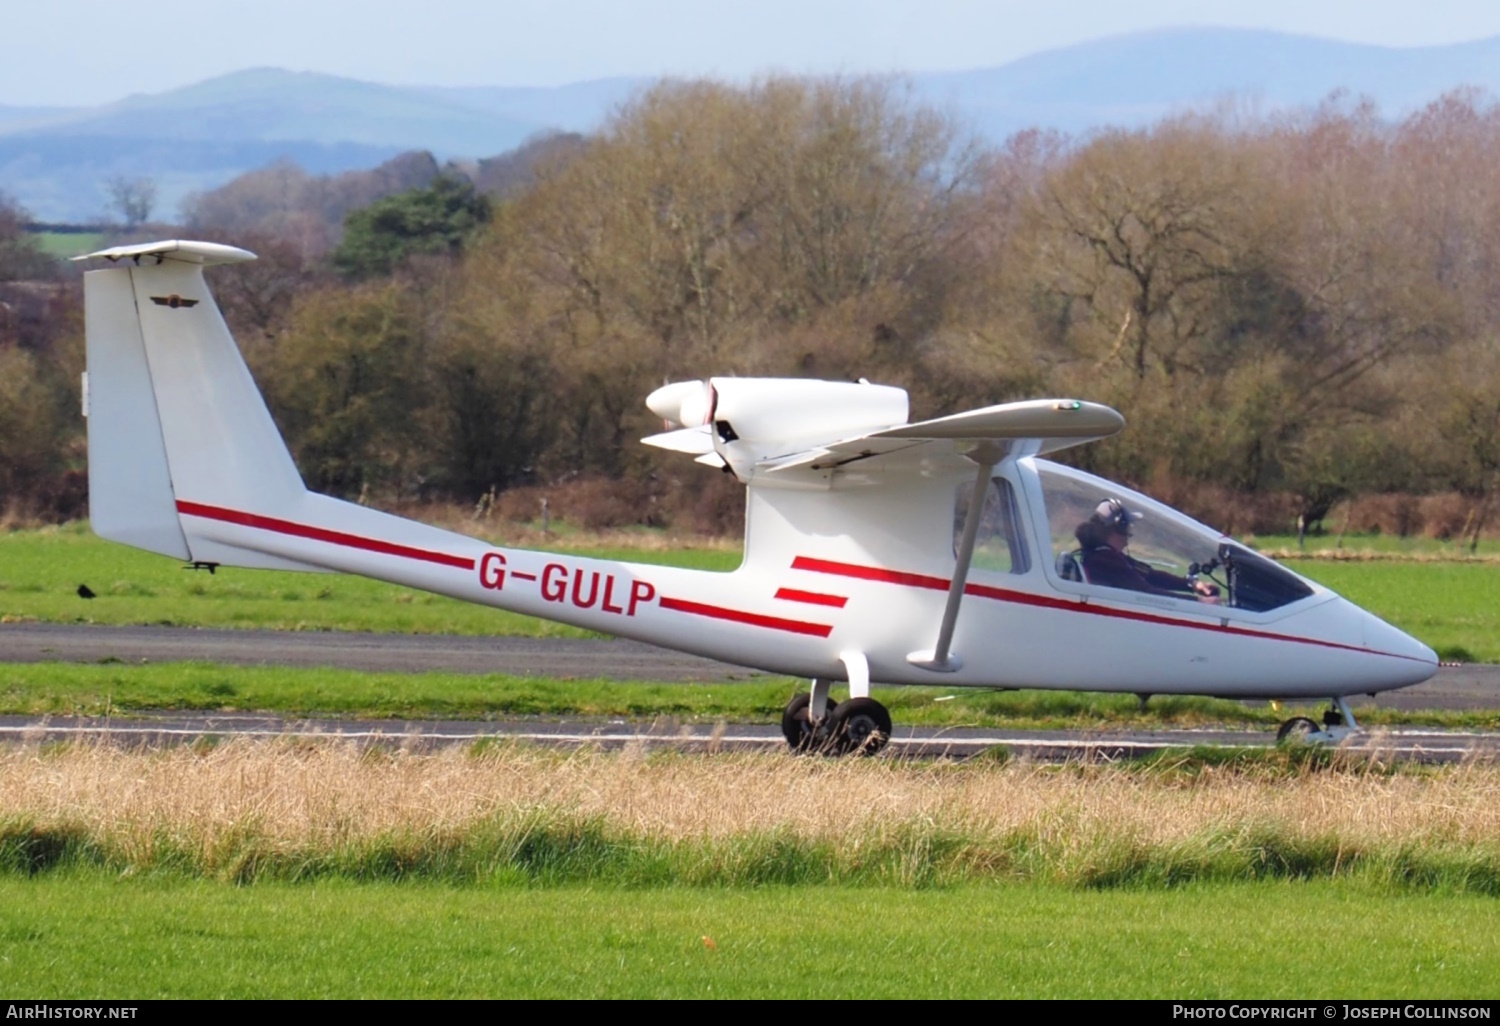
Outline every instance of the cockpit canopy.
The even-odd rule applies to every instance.
[[[1101,597],[1121,598],[1144,593],[1198,604],[1195,581],[1213,585],[1218,607],[1255,613],[1273,610],[1313,595],[1315,589],[1297,575],[1214,530],[1145,495],[1099,477],[1041,459],[1019,460],[1015,482],[997,475],[987,495],[973,562],[975,569],[1016,574],[1028,573],[1032,565],[1031,546],[1041,549],[1040,559],[1061,589],[1099,592]],[[955,539],[962,528],[969,500],[969,485],[959,487],[955,507]],[[1110,553],[1106,536],[1116,529],[1126,536],[1124,549]],[[1029,543],[1021,514],[1022,505],[1029,509],[1036,528]]]

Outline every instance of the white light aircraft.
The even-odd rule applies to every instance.
[[[251,252],[208,242],[170,241],[90,253],[112,264],[85,276],[89,477],[93,529],[103,537],[198,565],[356,574],[812,681],[786,708],[782,726],[792,748],[873,752],[892,734],[889,712],[871,696],[872,684],[1061,689],[1252,698],[1328,698],[1323,724],[1298,717],[1281,732],[1329,742],[1357,728],[1346,696],[1412,685],[1434,674],[1433,650],[1330,591],[1143,494],[1041,457],[1119,432],[1124,419],[1109,407],[1073,400],[1021,401],[911,424],[904,390],[866,383],[728,377],[667,385],[646,402],[673,429],[643,440],[730,473],[747,486],[747,524],[743,563],[733,572],[709,572],[505,548],[308,491],[204,282],[203,267],[253,259]],[[848,682],[849,698],[835,704],[829,696],[833,682]]]

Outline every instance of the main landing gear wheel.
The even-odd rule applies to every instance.
[[[892,735],[892,721],[888,710],[879,702],[867,697],[850,699],[838,705],[828,716],[829,730],[837,754],[856,754],[870,757],[884,748]]]
[[[792,698],[785,708],[782,720],[783,735],[790,749],[796,753],[802,753],[821,750],[829,742],[828,727],[838,706],[829,699],[823,722],[815,725],[810,718],[811,694],[803,691]]]

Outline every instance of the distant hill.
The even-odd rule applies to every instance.
[[[1500,37],[1462,44],[1403,49],[1346,43],[1266,31],[1205,28],[1183,28],[1112,37],[1032,55],[995,68],[914,76],[919,94],[964,116],[975,130],[999,139],[1026,128],[1042,126],[1076,134],[1105,126],[1140,127],[1170,114],[1232,96],[1264,112],[1314,106],[1337,90],[1374,100],[1385,117],[1400,117],[1458,87],[1471,86],[1500,96]]]
[[[105,211],[104,183],[113,175],[154,178],[158,186],[160,216],[173,217],[187,194],[219,186],[247,171],[286,158],[315,175],[371,168],[406,150],[428,150],[440,160],[493,157],[544,131],[592,132],[614,107],[650,81],[617,77],[552,89],[396,87],[318,74],[254,68],[156,95],[136,95],[98,108],[0,108],[0,187],[45,221],[89,220]],[[1263,112],[1314,105],[1336,89],[1373,98],[1386,115],[1399,116],[1458,86],[1472,86],[1500,95],[1500,38],[1440,47],[1393,49],[1249,30],[1184,28],[1109,38],[1029,56],[996,68],[911,75],[916,94],[958,114],[971,128],[996,141],[1029,126],[1081,133],[1111,125],[1134,127],[1232,94]]]
[[[542,125],[438,95],[430,91],[388,86],[319,74],[256,69],[230,74],[158,95],[135,95],[80,116],[68,116],[59,125],[34,128],[30,134],[38,138],[65,136],[171,139],[239,144],[251,142],[298,141],[327,145],[352,144],[380,148],[422,149],[472,155],[508,148]]]
[[[0,105],[0,132],[17,131],[59,122],[67,118],[70,113],[76,113],[76,109],[70,108],[42,107],[19,107]]]
[[[407,151],[426,150],[442,158],[484,158],[514,150],[531,136],[557,129],[590,130],[637,85],[624,79],[552,89],[450,89],[400,88],[318,74],[258,69],[231,74],[161,94],[133,96],[95,109],[0,108],[0,189],[16,198],[40,221],[96,220],[107,210],[105,183],[114,176],[153,179],[158,186],[158,214],[173,219],[190,194],[218,187],[247,171],[286,159],[317,176],[371,168]]]

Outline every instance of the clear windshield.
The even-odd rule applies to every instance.
[[[1034,464],[1042,490],[1054,564],[1060,578],[1086,585],[1256,611],[1270,610],[1313,593],[1304,582],[1273,562],[1228,541],[1221,534],[1150,498],[1098,477],[1037,459]]]

